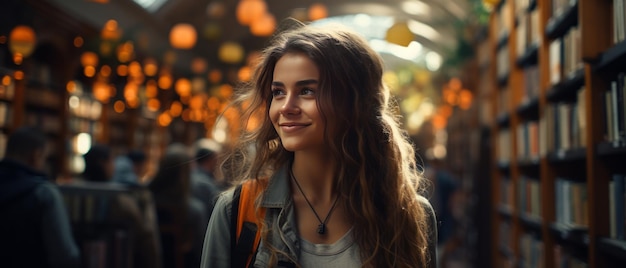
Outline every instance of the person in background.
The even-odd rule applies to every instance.
[[[141,181],[145,173],[147,160],[146,156],[144,152],[140,150],[132,150],[126,154],[122,155],[116,157],[114,161],[114,168],[112,181],[132,186],[138,186],[142,185]]]
[[[35,128],[24,127],[16,130],[9,136],[7,144],[5,157],[0,163],[0,214],[2,218],[0,222],[0,267],[10,268],[15,267],[78,267],[80,263],[80,253],[73,237],[70,222],[62,196],[57,186],[48,180],[46,175],[42,173],[46,156],[46,136]]]
[[[133,244],[132,255],[133,253],[133,267],[137,268],[148,267],[153,267],[157,268],[162,267],[161,245],[158,234],[158,227],[156,217],[156,212],[153,199],[147,190],[147,194],[135,194],[137,195],[123,194],[117,195],[107,206],[102,208],[109,219],[113,221],[123,222],[127,223],[131,231]],[[83,179],[87,181],[111,183],[114,165],[111,149],[104,145],[97,144],[92,146],[88,152],[84,155],[85,165],[85,169],[83,173]],[[130,189],[136,190],[131,185]]]
[[[204,204],[206,215],[210,216],[213,210],[214,202],[221,190],[217,186],[214,174],[217,164],[217,153],[211,149],[205,148],[197,148],[194,160],[196,164],[191,176],[191,183],[192,195]]]
[[[437,267],[436,252],[437,227],[434,212],[428,200],[421,195],[423,181],[415,161],[413,146],[399,124],[396,112],[398,108],[383,81],[383,61],[362,36],[340,25],[316,26],[302,26],[279,33],[264,53],[250,82],[233,105],[245,108],[240,125],[245,126],[253,119],[258,127],[246,128],[226,162],[231,171],[225,171],[228,177],[244,183],[267,184],[255,199],[257,203],[239,203],[239,209],[247,205],[258,211],[262,206],[266,215],[256,223],[261,235],[257,250],[253,255],[240,256],[231,251],[232,232],[231,217],[238,210],[232,206],[236,188],[221,194],[217,201],[207,229],[201,267],[228,267],[240,258],[250,257],[253,267]]]
[[[190,184],[192,168],[192,159],[185,146],[181,144],[172,144],[167,149],[159,163],[157,172],[147,187],[152,191],[155,199],[159,226],[173,226],[180,233],[172,233],[161,228],[162,247],[165,268],[176,267],[183,258],[184,267],[199,267],[202,245],[202,235],[206,227],[208,219],[204,206],[201,201],[192,196]]]

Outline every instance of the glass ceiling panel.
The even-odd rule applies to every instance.
[[[144,8],[150,12],[154,12],[158,10],[164,3],[168,1],[169,0],[132,0],[136,3]]]

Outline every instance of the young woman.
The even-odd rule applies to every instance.
[[[281,33],[266,50],[251,82],[238,101],[245,104],[247,117],[260,115],[260,127],[246,134],[230,159],[237,162],[228,166],[241,168],[228,174],[240,179],[269,178],[268,184],[257,199],[256,206],[267,209],[261,224],[261,241],[250,266],[261,267],[436,267],[436,228],[434,214],[428,201],[419,195],[421,178],[416,166],[413,147],[396,120],[397,107],[391,102],[389,90],[383,85],[382,77],[383,69],[382,60],[363,38],[351,31],[338,26],[327,27],[301,26],[296,29]],[[233,196],[232,189],[221,195],[217,201],[207,229],[203,252],[202,267],[231,267],[231,219]]]

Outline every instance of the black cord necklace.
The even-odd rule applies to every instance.
[[[338,200],[338,194],[335,199],[335,200],[326,217],[323,222],[316,211],[304,193],[302,189],[294,175],[292,169],[290,169],[290,175],[296,184],[297,187],[314,214],[318,220],[320,224],[319,224],[317,229],[317,233],[321,235],[325,234],[326,230],[326,224],[329,218],[333,211]]]

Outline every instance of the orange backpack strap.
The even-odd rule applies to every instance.
[[[261,232],[260,231],[260,221],[264,220],[265,214],[265,208],[261,207],[257,210],[255,207],[255,202],[257,198],[267,185],[267,179],[252,179],[245,181],[236,187],[233,198],[231,217],[231,267],[248,267],[252,262],[260,241]]]

